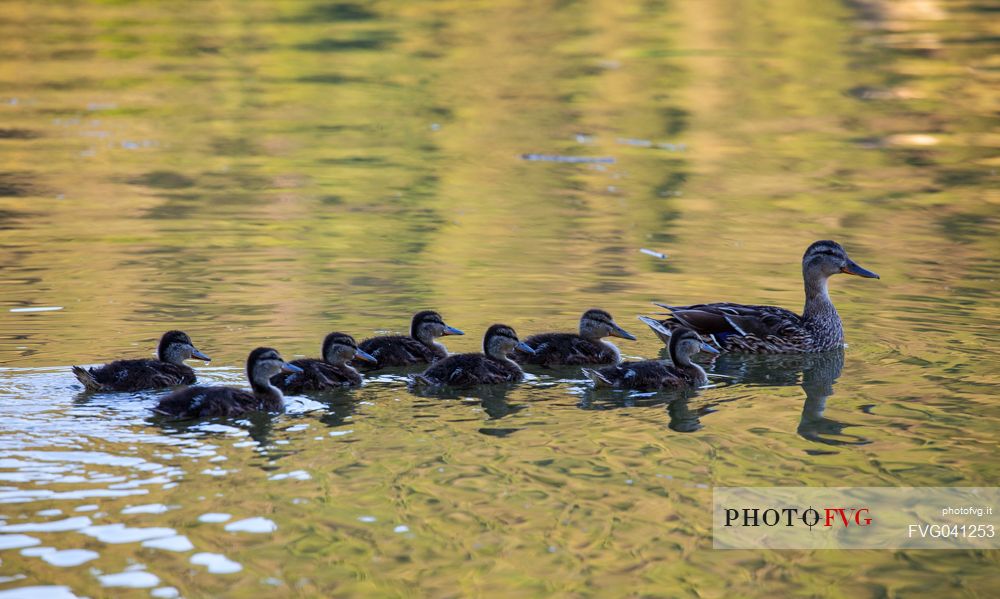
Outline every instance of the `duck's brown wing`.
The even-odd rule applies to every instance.
[[[802,320],[800,316],[786,309],[774,306],[758,305],[748,305],[729,303],[715,303],[684,306],[670,306],[663,304],[656,304],[669,309],[671,317],[661,322],[666,326],[673,328],[684,326],[704,335],[724,333],[761,336],[782,335],[788,328],[801,327]]]
[[[520,351],[515,351],[513,355],[515,360],[522,363],[551,366],[560,365],[581,365],[613,363],[617,361],[617,355],[602,343],[596,343],[573,333],[544,333],[529,337],[523,341],[535,351],[535,355]]]
[[[260,403],[252,393],[239,389],[220,386],[194,386],[176,391],[163,398],[154,410],[157,413],[185,419],[217,417],[235,417],[260,409]]]

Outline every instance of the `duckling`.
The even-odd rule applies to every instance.
[[[519,340],[515,332],[511,327],[501,324],[494,324],[486,332],[483,343],[484,353],[456,354],[435,362],[424,373],[412,376],[411,381],[416,385],[462,387],[481,385],[520,382],[523,378],[523,372],[516,362],[507,357],[515,348],[530,354],[534,352],[532,348]]]
[[[801,316],[789,310],[774,306],[719,303],[674,306],[656,303],[671,312],[670,318],[660,321],[642,318],[665,343],[669,343],[670,331],[680,327],[691,328],[724,352],[763,353],[810,353],[830,350],[844,346],[844,333],[841,319],[829,296],[827,284],[830,277],[840,273],[878,279],[879,275],[861,267],[852,260],[841,245],[831,240],[815,241],[808,247],[802,259],[802,270],[805,289],[805,305]],[[656,322],[667,329],[666,333],[657,329]]]
[[[370,369],[405,366],[434,362],[449,355],[445,346],[435,341],[435,338],[450,335],[465,335],[460,329],[446,325],[439,313],[432,311],[422,311],[415,314],[411,321],[410,336],[395,335],[389,336],[378,336],[361,341],[360,349],[377,359],[377,363]]]
[[[356,358],[370,363],[376,363],[375,358],[358,348],[353,337],[344,333],[332,332],[323,341],[321,354],[324,359],[301,359],[292,361],[291,364],[302,369],[300,374],[277,374],[271,380],[272,384],[287,393],[298,394],[313,391],[320,391],[343,387],[358,386],[362,384],[362,376],[350,365],[350,361]]]
[[[72,366],[72,372],[88,392],[136,391],[163,388],[184,384],[188,385],[196,383],[195,371],[183,362],[193,358],[209,362],[210,358],[195,348],[189,336],[184,331],[167,331],[160,339],[156,359],[140,359],[118,360],[102,366],[88,369]]]
[[[594,308],[586,311],[581,317],[579,327],[579,334],[569,333],[543,333],[528,337],[524,343],[534,349],[534,353],[514,352],[514,358],[517,362],[547,366],[565,365],[616,364],[620,359],[620,352],[616,346],[601,339],[610,336],[633,340],[637,339],[617,324],[609,313],[603,310]]]
[[[595,386],[642,390],[649,390],[705,386],[708,381],[705,371],[698,365],[691,361],[690,356],[700,351],[718,354],[718,350],[703,342],[699,335],[690,329],[678,328],[673,331],[668,349],[672,364],[665,360],[646,360],[634,362],[624,362],[618,365],[603,367],[599,369],[583,369],[584,374],[594,382]]]
[[[193,386],[176,391],[163,398],[153,411],[159,414],[185,419],[220,417],[236,417],[252,412],[284,412],[283,393],[271,384],[270,379],[280,372],[302,373],[302,369],[291,364],[285,363],[277,351],[271,348],[258,347],[249,354],[246,367],[247,375],[252,388],[252,393],[241,389],[223,386]]]

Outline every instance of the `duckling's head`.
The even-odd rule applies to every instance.
[[[682,366],[691,365],[690,357],[695,354],[701,351],[718,354],[718,350],[703,342],[701,336],[689,329],[681,327],[673,329],[668,348],[669,354],[675,365]]]
[[[618,337],[630,340],[636,340],[635,336],[629,333],[617,324],[609,313],[601,309],[592,308],[586,311],[582,316],[580,322],[580,336],[589,339],[599,339],[610,336]]]
[[[443,320],[439,313],[432,311],[424,311],[416,313],[411,322],[410,336],[429,344],[435,338],[448,335],[464,335],[464,332],[458,329],[447,325]]]
[[[377,363],[375,358],[357,347],[357,343],[353,337],[344,333],[336,332],[332,332],[325,337],[322,348],[322,356],[325,361],[332,364],[344,364],[356,358],[366,362]]]
[[[835,274],[842,273],[855,275],[867,278],[880,278],[878,274],[863,268],[850,259],[847,253],[841,245],[831,240],[821,240],[813,243],[807,249],[803,257],[803,275],[806,280],[824,280]]]
[[[292,373],[301,373],[302,369],[284,361],[276,350],[266,347],[258,347],[250,353],[246,364],[247,375],[253,387],[269,387],[271,378],[281,372]]]
[[[177,364],[181,364],[186,360],[194,358],[208,362],[212,360],[194,347],[190,338],[186,333],[176,330],[165,332],[161,339],[158,348],[158,359],[162,361]]]
[[[511,327],[501,324],[494,324],[487,331],[484,336],[484,353],[489,356],[499,359],[506,359],[507,355],[515,349],[515,348],[530,354],[536,353],[531,347],[519,340],[515,332]]]

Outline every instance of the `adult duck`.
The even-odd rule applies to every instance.
[[[842,347],[844,343],[843,325],[828,293],[828,278],[840,273],[878,279],[879,275],[856,264],[840,244],[828,239],[810,244],[802,259],[802,270],[805,289],[805,306],[801,315],[776,306],[717,303],[676,306],[656,303],[670,311],[670,318],[660,321],[645,317],[640,317],[666,344],[674,330],[684,326],[696,332],[723,352],[766,353],[812,353]]]

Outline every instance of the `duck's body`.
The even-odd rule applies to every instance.
[[[672,316],[662,321],[641,317],[666,344],[673,330],[683,327],[690,328],[724,352],[762,353],[812,353],[843,347],[844,337],[842,322],[828,294],[827,279],[840,272],[870,278],[880,278],[876,274],[861,267],[852,261],[840,245],[832,241],[817,241],[808,248],[803,257],[803,275],[806,299],[802,315],[774,306],[737,304],[724,302],[683,306],[658,305],[669,310]]]
[[[520,342],[512,328],[505,325],[492,325],[484,337],[484,353],[470,353],[453,355],[433,363],[424,373],[412,377],[413,382],[419,385],[461,387],[520,382],[523,378],[523,372],[516,362],[506,356],[515,348],[530,353],[531,348]]]
[[[363,380],[361,375],[349,362],[355,358],[369,362],[374,362],[374,358],[358,348],[354,338],[347,334],[335,332],[329,334],[324,340],[321,354],[325,359],[302,359],[291,361],[292,365],[300,368],[302,372],[289,374],[280,373],[271,378],[271,383],[286,393],[297,394],[357,386],[361,385]]]
[[[140,359],[118,360],[102,366],[86,369],[76,366],[72,366],[73,373],[86,390],[92,392],[130,392],[170,387],[180,385],[190,385],[196,383],[196,375],[193,369],[184,364],[184,360],[195,358],[208,362],[210,358],[196,349],[186,333],[179,331],[169,331],[162,336],[158,346],[157,359]]]
[[[410,336],[397,335],[379,336],[367,339],[361,342],[358,348],[375,358],[376,363],[365,365],[355,362],[360,366],[374,369],[409,366],[417,364],[429,364],[448,356],[448,352],[444,345],[434,340],[438,337],[449,335],[464,335],[462,331],[445,324],[440,314],[432,311],[425,311],[416,313],[411,321]]]
[[[514,359],[521,363],[548,366],[573,365],[614,364],[620,360],[620,352],[616,346],[603,340],[604,336],[615,336],[635,341],[635,337],[620,327],[606,311],[598,309],[590,309],[581,316],[579,333],[545,333],[533,335],[524,340],[525,344],[534,350],[533,354],[521,351],[514,351]]]
[[[707,384],[708,380],[704,370],[689,359],[691,355],[699,351],[720,352],[703,343],[699,335],[688,329],[676,329],[672,337],[668,352],[673,363],[665,360],[647,360],[621,363],[617,365],[607,366],[594,370],[584,368],[584,374],[594,382],[594,386],[648,391],[652,390],[701,387]]]
[[[249,356],[247,362],[247,372],[253,392],[231,387],[219,386],[196,386],[178,390],[164,397],[153,411],[160,414],[181,419],[211,418],[216,417],[229,418],[256,412],[272,413],[284,411],[283,395],[279,389],[270,384],[270,378],[281,371],[298,372],[299,368],[285,363],[273,348],[256,348]]]

